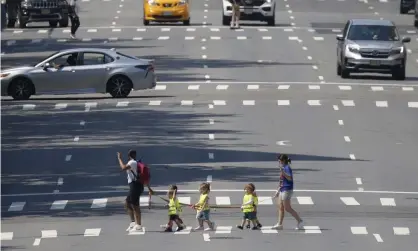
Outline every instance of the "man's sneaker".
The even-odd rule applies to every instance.
[[[177,228],[176,231],[180,231],[184,230],[184,227],[181,226]]]
[[[133,229],[136,224],[135,222],[131,222],[129,226],[126,230],[128,232],[132,229]]]
[[[262,228],[262,224],[258,223],[260,224],[257,224],[257,227],[261,229]]]
[[[76,38],[75,34],[70,34],[70,36],[72,39],[76,39]]]
[[[273,226],[273,229],[279,230],[283,230],[283,225],[280,225],[278,222],[277,224]]]
[[[196,231],[201,230],[205,229],[204,228],[203,226],[199,226],[193,229]]]
[[[304,228],[304,222],[302,220],[296,225],[298,226],[294,229],[299,230],[303,230]]]
[[[172,228],[171,227],[167,227],[164,231],[165,232],[172,232]]]
[[[142,230],[142,226],[137,224],[135,224],[135,226],[129,231],[132,232],[137,231],[141,231]]]
[[[237,228],[241,230],[243,230],[243,227],[239,225],[237,225]]]

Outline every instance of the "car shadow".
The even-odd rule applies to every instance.
[[[49,97],[35,96],[31,97],[31,100],[36,101],[54,101],[65,100],[72,101],[93,100],[108,100],[106,99],[112,100],[117,98],[114,98],[109,95],[111,94],[96,94],[99,95],[107,95],[105,96],[95,96],[81,97],[76,95],[86,95],[84,94],[75,94],[71,97],[66,97],[66,95],[72,95],[74,94],[66,94],[64,95],[53,95],[56,97]],[[162,98],[173,98],[176,96],[166,95],[142,95],[136,94],[132,95],[131,93],[131,95],[122,99],[141,99]],[[21,102],[26,102],[24,101],[16,101],[10,98],[6,99],[1,98],[1,102],[12,102],[17,104]],[[46,96],[48,95],[43,95]]]
[[[392,81],[395,79],[391,76],[380,76],[365,74],[363,75],[350,75],[350,79],[361,80],[375,80],[388,81]],[[408,76],[404,79],[406,80],[398,80],[401,81],[411,81],[418,82],[418,77],[412,76],[414,77],[408,77]]]

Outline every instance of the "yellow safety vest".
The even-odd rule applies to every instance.
[[[258,204],[258,196],[253,196],[254,205],[257,206]]]
[[[254,212],[255,208],[254,207],[254,203],[249,203],[251,204],[243,205],[243,212],[246,213],[250,212]],[[252,199],[255,200],[252,198],[254,198],[252,194],[245,194],[243,200],[243,204],[247,203],[248,202]]]
[[[181,208],[181,207],[180,203],[178,199],[174,200],[174,198],[171,198],[169,201],[168,207],[169,205],[169,215],[176,215],[182,211]]]
[[[205,201],[208,196],[208,194],[201,194],[198,202],[198,211],[205,211],[210,209],[209,205],[209,201],[207,202],[205,207],[204,208],[202,207]]]

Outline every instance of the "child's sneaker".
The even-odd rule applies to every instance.
[[[142,231],[143,229],[141,225],[135,224],[135,226],[129,231],[132,232]]]
[[[128,233],[130,231],[135,227],[136,223],[135,222],[131,222],[129,226],[126,230]]]
[[[165,232],[172,232],[172,228],[171,227],[167,227],[164,231]]]
[[[205,231],[214,231],[215,229],[215,222],[211,222],[208,228],[205,229]]]
[[[258,223],[257,226],[257,227],[261,229],[262,228],[262,224]]]
[[[304,229],[304,222],[301,220],[297,225],[296,230],[300,230]]]
[[[236,227],[241,230],[243,230],[243,227],[239,225],[236,226]]]

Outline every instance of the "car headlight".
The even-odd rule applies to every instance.
[[[154,0],[148,0],[148,4],[152,6],[157,6],[158,5],[156,1]]]
[[[3,78],[4,78],[10,75],[10,73],[2,73],[0,77]]]
[[[392,49],[391,54],[395,55],[400,54],[402,54],[404,51],[404,47],[398,47],[400,48],[396,48]]]
[[[181,6],[186,4],[187,3],[186,0],[182,0],[180,1],[179,1],[178,5]]]
[[[347,48],[350,52],[355,53],[359,53],[360,49],[359,46],[353,45],[348,45]]]

